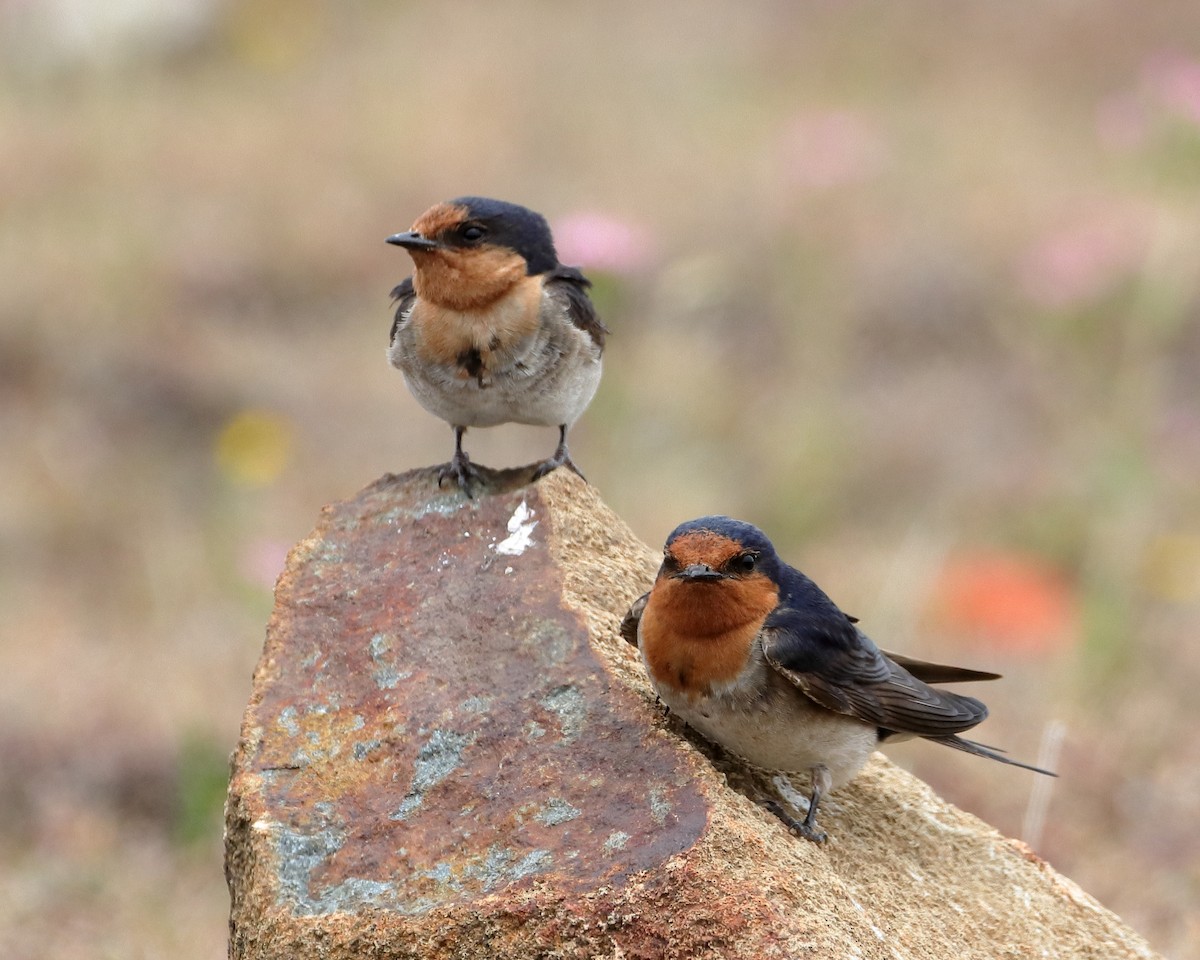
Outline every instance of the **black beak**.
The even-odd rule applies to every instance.
[[[682,580],[695,582],[716,581],[725,579],[725,575],[704,564],[692,564],[675,574],[673,578]]]
[[[416,232],[410,231],[393,235],[386,239],[387,243],[403,247],[410,250],[427,250],[436,248],[440,245],[435,241],[424,237]]]

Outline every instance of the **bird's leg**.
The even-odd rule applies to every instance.
[[[823,765],[816,765],[811,770],[811,793],[805,818],[801,821],[790,816],[776,800],[768,799],[763,804],[793,832],[804,838],[817,843],[823,843],[827,836],[816,827],[815,817],[819,803],[823,796],[830,791],[831,777],[828,768]]]
[[[817,765],[810,771],[811,781],[811,793],[808,811],[804,820],[801,825],[801,834],[806,837],[816,842],[824,842],[827,836],[816,828],[815,817],[819,802],[830,789],[832,784],[832,779],[829,769],[823,765]]]
[[[463,436],[467,427],[454,425],[456,441],[455,453],[450,461],[439,469],[438,476],[439,487],[443,485],[452,478],[468,497],[472,497],[471,484],[482,481],[482,474],[470,461],[469,457],[462,448]]]
[[[555,452],[550,458],[542,462],[535,469],[532,478],[535,482],[562,465],[567,467],[585,480],[587,479],[571,460],[566,440],[567,428],[566,424],[559,425],[560,435],[559,442]]]

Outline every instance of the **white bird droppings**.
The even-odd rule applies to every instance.
[[[518,556],[524,553],[529,546],[533,545],[532,532],[537,525],[539,521],[532,519],[534,513],[523,499],[506,525],[510,536],[495,545],[494,549],[500,554],[512,556]]]

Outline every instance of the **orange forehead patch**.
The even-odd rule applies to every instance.
[[[673,541],[667,550],[682,567],[694,564],[706,564],[717,570],[729,560],[744,551],[744,547],[735,541],[711,531],[703,530],[684,534]]]
[[[412,230],[427,238],[434,238],[446,230],[457,226],[467,220],[469,216],[469,211],[465,206],[446,203],[439,203],[432,207],[420,216],[413,224]]]

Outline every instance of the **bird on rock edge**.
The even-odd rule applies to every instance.
[[[514,423],[559,427],[559,443],[553,455],[536,466],[534,480],[563,465],[579,473],[568,452],[567,431],[589,404],[599,385],[606,330],[587,294],[590,283],[578,269],[559,264],[550,228],[542,216],[518,204],[470,196],[436,204],[415,221],[411,230],[388,237],[386,242],[405,248],[412,258],[415,271],[392,291],[397,306],[387,354],[422,407],[454,427],[455,455],[440,470],[439,483],[453,479],[469,496],[480,475],[461,446],[466,428]]]
[[[820,798],[854,778],[881,742],[920,737],[979,756],[1054,776],[1051,772],[1007,758],[992,748],[959,736],[987,718],[987,707],[977,699],[932,688],[931,684],[999,679],[997,674],[930,663],[880,650],[812,580],[780,559],[769,539],[756,527],[719,515],[682,523],[668,537],[661,566],[652,590],[635,601],[620,627],[623,638],[638,647],[655,692],[667,708],[708,739],[763,770],[810,775],[811,793],[805,818],[796,821],[773,799],[764,804],[799,835],[818,842],[825,840],[815,821]]]

